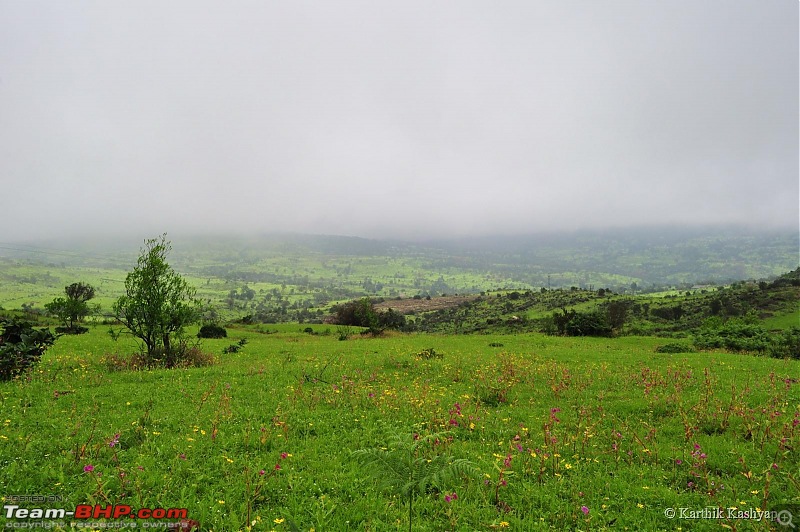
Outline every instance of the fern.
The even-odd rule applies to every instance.
[[[407,500],[409,505],[409,530],[411,530],[413,511],[413,500],[418,496],[423,495],[431,489],[443,490],[446,486],[465,477],[474,476],[476,467],[467,459],[454,459],[445,455],[432,453],[432,442],[442,441],[450,432],[433,433],[423,436],[415,434],[400,434],[392,431],[389,445],[385,447],[361,449],[351,453],[377,482],[380,489]]]

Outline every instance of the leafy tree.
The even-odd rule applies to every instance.
[[[38,362],[47,348],[54,343],[56,337],[47,329],[34,330],[28,322],[11,319],[0,319],[0,381],[9,380],[25,372]]]
[[[95,296],[95,289],[90,285],[79,282],[65,287],[66,298],[61,297],[55,298],[52,302],[45,305],[46,310],[51,314],[57,317],[62,322],[63,327],[57,328],[57,332],[63,332],[69,334],[79,334],[89,330],[78,325],[84,318],[90,314],[91,310],[87,302]]]
[[[195,298],[196,291],[176,272],[166,263],[166,257],[172,248],[164,233],[159,238],[147,240],[134,270],[127,275],[125,283],[126,293],[115,302],[113,309],[116,318],[128,329],[131,334],[142,341],[148,363],[152,365],[163,365],[167,367],[174,367],[188,350],[182,333],[185,326],[197,321],[201,314],[201,302]]]
[[[375,336],[379,335],[383,330],[381,326],[378,314],[375,310],[373,304],[369,298],[366,297],[359,300],[351,301],[338,306],[336,309],[335,323],[339,325],[366,327],[369,333]]]

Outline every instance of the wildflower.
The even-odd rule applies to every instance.
[[[179,456],[180,459],[185,460],[186,460],[186,455],[183,453],[182,452]]]
[[[225,504],[225,501],[223,500],[218,500],[218,504],[223,505]]]
[[[260,470],[258,474],[260,475],[258,476],[263,476],[265,474],[265,470],[263,469],[261,470]]]
[[[84,472],[90,472],[94,471],[94,466],[90,464],[88,464],[83,468]]]
[[[280,470],[281,468],[280,464],[278,463],[276,463],[274,467],[274,470]]]
[[[288,453],[284,452],[282,453],[281,453],[280,457],[281,459],[285,459],[289,456]]]
[[[113,437],[108,443],[109,447],[114,447],[119,443],[120,433],[116,433]]]
[[[583,515],[588,515],[589,513],[589,509],[586,505],[580,507],[581,511],[585,514]]]
[[[275,520],[274,518],[274,523],[279,524],[283,523],[286,520],[283,518],[276,518]]]
[[[504,528],[508,527],[509,525],[510,524],[506,521],[502,521],[499,523],[499,527]]]
[[[682,463],[683,463],[681,459],[676,459],[675,462],[676,465],[682,465]]]

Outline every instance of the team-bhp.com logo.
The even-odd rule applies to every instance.
[[[164,528],[175,529],[188,532],[200,529],[200,523],[187,517],[188,512],[187,508],[143,508],[135,510],[130,505],[77,505],[74,511],[70,511],[63,508],[24,508],[14,504],[4,504],[3,509],[3,515],[8,520],[36,519],[49,520],[56,520],[73,519],[80,522],[87,520],[107,519],[120,520],[140,520],[171,521],[154,524],[141,523],[143,528]],[[124,528],[137,528],[136,522],[129,522]]]

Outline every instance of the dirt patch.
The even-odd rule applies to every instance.
[[[426,312],[456,307],[463,303],[476,300],[481,297],[477,295],[471,295],[467,296],[449,296],[433,297],[429,300],[425,299],[414,299],[388,300],[375,305],[376,311],[381,311],[391,309],[402,314],[409,314],[413,312]]]

